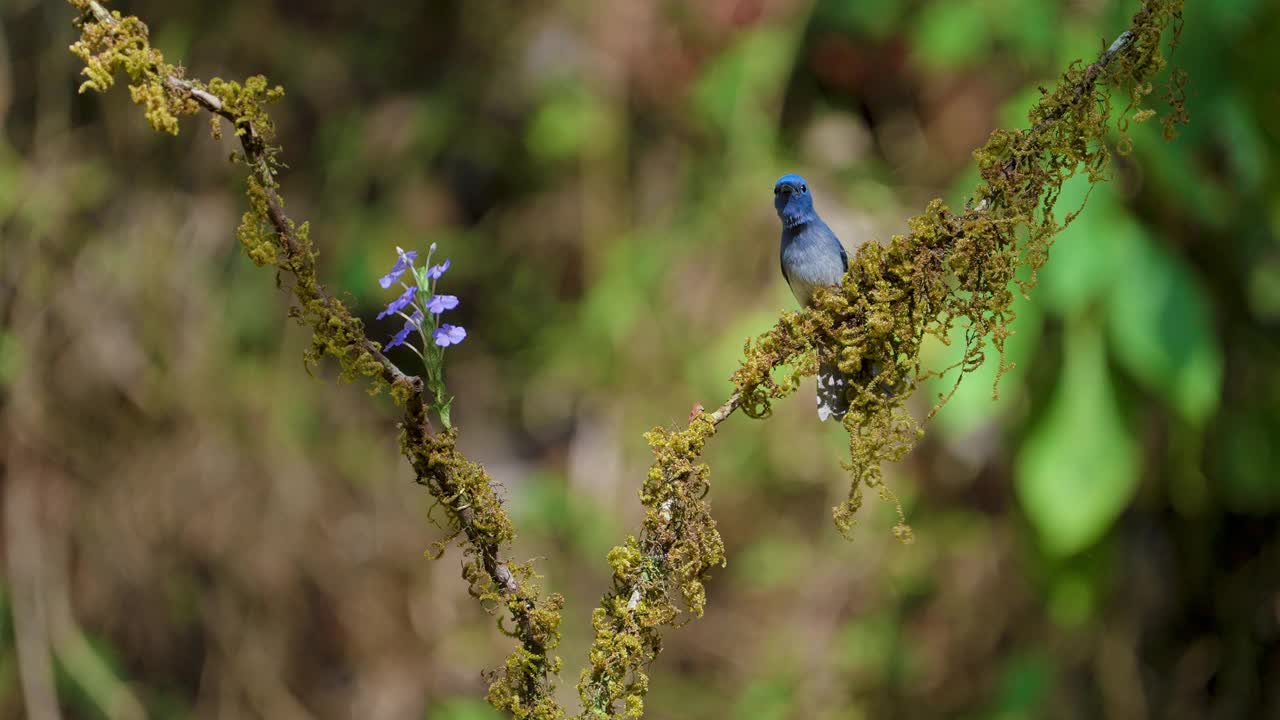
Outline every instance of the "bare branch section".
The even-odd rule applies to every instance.
[[[485,470],[457,452],[454,432],[436,433],[429,423],[421,378],[399,370],[366,334],[362,322],[318,282],[308,224],[297,224],[286,212],[277,188],[274,128],[262,105],[283,95],[279,89],[268,89],[264,77],[249,78],[243,85],[214,78],[208,84],[186,78],[181,68],[170,64],[149,43],[146,25],[136,18],[112,12],[95,0],[68,0],[82,11],[80,40],[70,49],[84,60],[87,80],[81,88],[104,91],[113,85],[115,72],[124,71],[131,78],[130,92],[156,130],[177,133],[177,117],[204,110],[215,116],[213,132],[220,133],[216,118],[228,120],[240,141],[243,162],[251,169],[247,184],[250,210],[243,217],[238,235],[248,254],[258,265],[271,265],[292,278],[295,302],[290,314],[313,330],[313,346],[306,357],[310,366],[326,353],[338,358],[345,381],[365,377],[373,383],[371,393],[389,386],[393,396],[405,409],[401,427],[401,447],[416,476],[445,509],[452,539],[461,537],[465,557],[463,573],[471,592],[490,612],[504,605],[513,621],[508,629],[500,618],[498,627],[520,642],[502,669],[489,673],[491,703],[518,718],[559,719],[565,715],[552,696],[560,659],[548,655],[559,643],[560,595],[541,596],[531,564],[514,563],[504,557],[516,533]]]

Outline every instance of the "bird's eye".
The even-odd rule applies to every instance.
[[[802,193],[807,192],[807,186],[802,184],[800,187],[800,190]]]

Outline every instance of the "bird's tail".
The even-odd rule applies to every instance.
[[[842,420],[849,409],[849,402],[847,392],[849,388],[849,381],[834,362],[824,362],[820,363],[817,375],[817,411],[821,422],[833,418],[838,421]]]

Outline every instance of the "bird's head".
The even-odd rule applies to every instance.
[[[807,183],[803,177],[795,174],[787,174],[778,179],[774,188],[774,204],[778,215],[783,223],[784,227],[793,227],[804,223],[816,217],[812,197]]]

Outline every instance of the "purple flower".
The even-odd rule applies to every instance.
[[[439,279],[449,268],[452,260],[446,259],[443,264],[433,266],[428,270],[427,275],[430,279]]]
[[[413,287],[409,287],[398,297],[389,304],[384,311],[375,318],[379,320],[397,313],[410,304],[412,301],[417,288]]]
[[[446,324],[442,324],[438,329],[433,332],[433,337],[435,344],[441,347],[445,347],[458,344],[466,337],[466,331],[463,327]]]
[[[382,350],[386,351],[399,345],[404,344],[409,335],[416,327],[417,323],[423,319],[423,314],[419,311],[415,311],[411,319],[406,321],[402,329],[395,334],[391,340]]]
[[[458,297],[451,295],[433,295],[427,303],[427,309],[432,313],[438,315],[447,310],[451,310],[457,307],[459,303]]]
[[[398,247],[397,250],[399,256],[395,264],[389,273],[380,278],[379,282],[382,288],[387,289],[397,280],[402,273],[412,265],[417,256],[417,251],[405,251]]]

